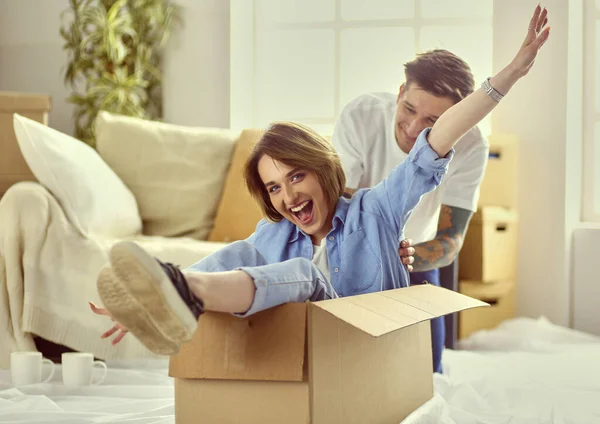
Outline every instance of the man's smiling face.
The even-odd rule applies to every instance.
[[[414,145],[418,136],[425,128],[432,127],[436,120],[448,109],[454,104],[453,100],[448,97],[439,97],[425,91],[414,82],[408,85],[403,84],[400,89],[397,99],[397,109],[395,119],[395,137],[399,147],[404,152],[408,154]]]

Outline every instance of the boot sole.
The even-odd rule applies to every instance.
[[[115,276],[111,268],[107,267],[100,272],[97,283],[98,292],[103,303],[115,320],[119,322],[129,331],[145,346],[152,352],[162,355],[172,355],[178,352],[178,346],[155,327],[147,311],[128,291],[121,280]]]
[[[179,345],[191,339],[197,327],[197,320],[184,302],[168,277],[154,258],[132,241],[125,241],[115,244],[108,255],[115,275],[122,283],[130,294],[145,311],[156,328],[164,335]]]

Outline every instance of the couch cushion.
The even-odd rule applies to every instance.
[[[99,153],[135,195],[143,222],[143,232],[147,235],[156,235],[172,237],[187,236],[197,239],[206,239],[213,226],[214,218],[233,150],[240,132],[212,128],[186,127],[100,112],[96,121],[96,140]]]
[[[171,262],[183,268],[190,266],[207,256],[226,246],[227,243],[212,242],[183,237],[174,238],[157,236],[137,236],[128,239],[135,242],[150,253],[153,256],[165,262]]]
[[[25,160],[38,181],[50,191],[61,205],[70,222],[82,233],[91,236],[116,237],[129,236],[140,232],[142,224],[134,196],[113,171],[102,159],[96,151],[81,141],[25,117],[14,114],[14,128],[18,143]]]
[[[244,165],[254,145],[260,138],[264,131],[256,129],[249,129],[243,131],[235,148],[219,206],[213,229],[209,237],[209,241],[229,242],[245,239],[254,232],[256,226],[263,216],[258,204],[250,195],[246,187],[243,175]]]

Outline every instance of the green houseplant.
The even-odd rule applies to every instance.
[[[64,75],[64,82],[74,90],[68,101],[74,105],[75,137],[94,146],[93,122],[100,110],[148,119],[160,119],[162,115],[161,70],[162,50],[172,31],[180,21],[179,8],[168,0],[69,0],[69,8],[63,12],[63,24],[59,32],[65,41],[63,48],[68,53],[68,61]]]

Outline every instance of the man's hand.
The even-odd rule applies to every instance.
[[[118,322],[116,322],[107,309],[98,307],[90,301],[89,304],[90,308],[95,314],[100,315],[104,315],[110,318],[115,324],[112,328],[108,330],[101,335],[101,338],[107,338],[118,332],[117,336],[112,340],[112,344],[115,345],[120,342],[123,338],[128,332],[123,325]]]
[[[412,240],[406,239],[400,243],[400,247],[398,252],[401,259],[402,263],[406,265],[409,272],[413,272],[413,265],[414,259],[413,255],[415,254],[415,250],[412,246]]]

